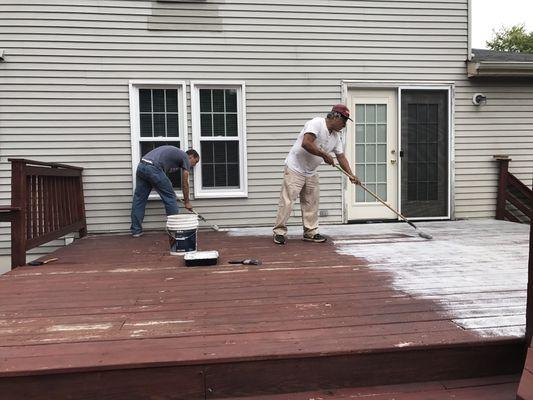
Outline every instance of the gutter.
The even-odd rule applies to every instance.
[[[533,77],[533,61],[467,61],[467,72],[469,78],[484,77]]]

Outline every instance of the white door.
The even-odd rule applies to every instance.
[[[355,89],[349,92],[348,104],[354,118],[354,123],[348,121],[345,153],[352,169],[367,188],[376,194],[392,207],[397,210],[398,186],[398,151],[397,142],[398,138],[397,123],[397,91],[388,89],[364,90]],[[359,186],[348,184],[345,198],[347,203],[347,220],[397,219],[396,215]]]

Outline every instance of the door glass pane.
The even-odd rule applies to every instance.
[[[356,155],[355,159],[356,165],[356,174],[367,187],[375,193],[378,189],[382,196],[383,200],[387,201],[387,144],[387,104],[356,104],[356,132],[355,145]],[[374,198],[365,192],[360,188],[356,188],[356,202],[377,202]]]

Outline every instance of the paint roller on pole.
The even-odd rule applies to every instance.
[[[429,234],[420,230],[415,224],[410,221],[400,213],[394,209],[390,206],[376,194],[369,189],[365,187],[362,183],[357,184],[364,190],[384,205],[393,212],[404,221],[412,227],[413,227],[419,236],[425,239],[430,240],[434,238]],[[338,170],[345,174],[348,178],[354,178],[338,165],[334,165]]]

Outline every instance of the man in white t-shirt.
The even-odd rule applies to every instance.
[[[318,117],[307,121],[290,151],[285,161],[284,177],[280,197],[276,222],[273,232],[275,244],[285,244],[287,232],[286,224],[290,215],[294,203],[299,196],[301,208],[304,233],[303,240],[320,243],[325,242],[326,238],[318,233],[319,187],[319,178],[317,172],[318,166],[324,162],[334,167],[335,163],[330,153],[334,153],[341,167],[352,176],[351,181],[357,184],[361,182],[355,177],[344,154],[340,132],[346,125],[347,119],[351,120],[348,108],[342,104],[336,104],[326,118]]]

